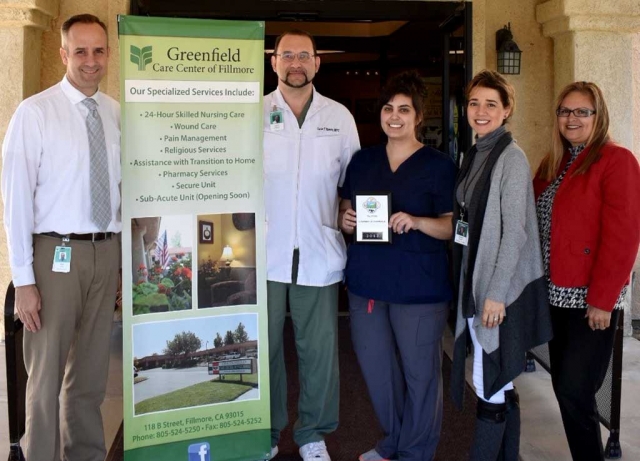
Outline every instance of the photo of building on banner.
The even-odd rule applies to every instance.
[[[257,314],[234,314],[197,319],[144,323],[135,325],[133,335],[133,366],[138,374],[134,379],[134,414],[139,415],[170,410],[239,401],[260,399],[260,393],[257,357],[258,346],[257,335]],[[209,429],[215,428],[210,420]]]
[[[264,22],[202,20],[121,16],[119,22],[122,147],[122,262],[123,270],[124,390],[124,461],[193,459],[198,460],[253,461],[269,457],[270,437],[265,229],[262,174],[262,104],[264,65]]]

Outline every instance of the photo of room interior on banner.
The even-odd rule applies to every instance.
[[[235,213],[231,214],[206,214],[195,217],[196,229],[193,215],[177,215],[158,217],[140,217],[131,220],[132,249],[133,315],[150,314],[191,309],[195,307],[204,308],[257,304],[255,213]],[[197,275],[194,276],[193,261],[197,261]],[[195,301],[193,287],[194,281],[198,287]]]
[[[199,318],[142,323],[133,326],[133,363],[134,371],[133,392],[134,414],[136,415],[237,401],[259,399],[257,322],[259,314],[243,313]]]
[[[257,301],[256,268],[256,246],[255,213],[235,213],[231,214],[219,214],[197,215],[198,231],[197,259],[198,264],[197,283],[197,308],[204,308],[243,305],[255,305]]]

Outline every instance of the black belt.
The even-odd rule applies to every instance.
[[[96,241],[100,241],[109,239],[115,234],[112,232],[105,232],[93,233],[79,234],[71,233],[66,235],[53,232],[49,232],[41,234],[42,235],[53,237],[61,239],[67,237],[71,240]]]

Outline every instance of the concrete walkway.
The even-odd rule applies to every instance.
[[[532,373],[523,373],[515,381],[520,396],[522,425],[521,444],[520,454],[522,461],[572,461],[565,436],[558,405],[553,392],[550,375],[537,363],[537,371]],[[621,432],[620,437],[623,455],[622,459],[629,461],[640,461],[640,342],[632,337],[624,338],[623,372],[621,422]],[[445,353],[452,357],[453,338],[448,329],[445,333]],[[467,381],[471,384],[472,357],[467,360]],[[601,426],[604,444],[608,438],[609,432],[605,427]]]
[[[521,398],[522,418],[521,456],[524,461],[572,461],[565,437],[558,405],[553,392],[550,375],[539,366],[535,373],[524,373],[515,381]],[[622,448],[623,460],[640,461],[640,341],[628,336],[624,341],[620,442]],[[603,444],[607,441],[610,432],[602,425]]]
[[[234,401],[252,400],[256,400],[260,398],[260,392],[258,388],[253,388],[248,391],[237,397]]]
[[[134,403],[136,404],[144,400],[169,393],[178,390],[203,382],[210,381],[215,378],[208,374],[208,367],[193,367],[195,368],[177,369],[166,369],[158,368],[139,371],[139,376],[149,378],[146,380],[134,385]]]

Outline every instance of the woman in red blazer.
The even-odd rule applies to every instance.
[[[554,337],[549,343],[552,383],[558,400],[571,453],[575,461],[604,460],[595,396],[603,382],[612,352],[615,329],[628,287],[630,274],[637,254],[640,241],[640,168],[636,159],[630,151],[613,143],[609,135],[609,115],[601,90],[591,82],[576,82],[567,86],[557,98],[552,150],[543,160],[534,180],[534,186],[545,271],[548,281]]]

